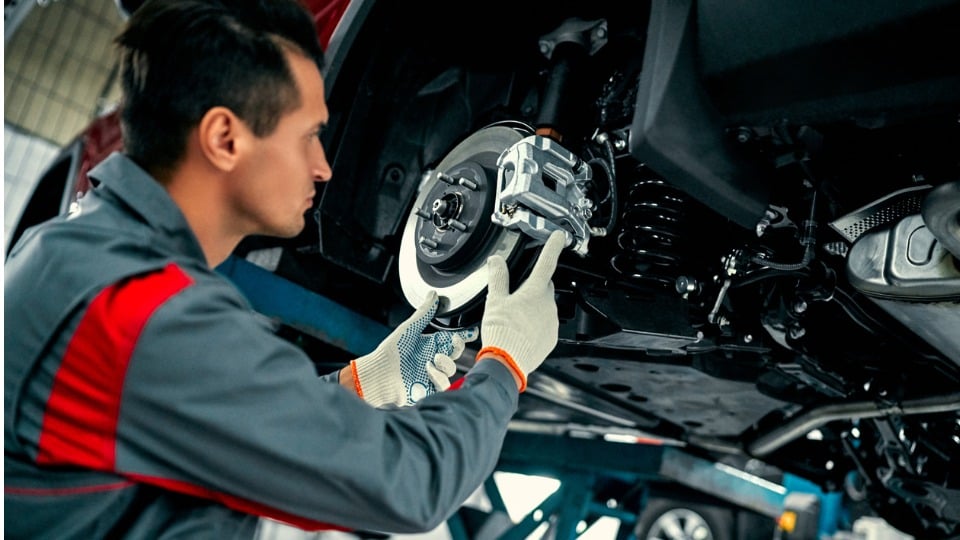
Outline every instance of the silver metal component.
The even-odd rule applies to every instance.
[[[737,275],[738,271],[737,266],[740,254],[739,250],[735,250],[731,254],[722,257],[721,260],[724,264],[724,268],[723,272],[727,277],[723,279],[722,284],[711,310],[707,316],[708,322],[721,326],[725,326],[729,324],[729,320],[719,313],[721,307],[724,299],[732,283],[732,277]],[[715,276],[714,281],[720,283],[720,276]]]
[[[696,292],[698,286],[696,280],[690,277],[681,275],[676,278],[675,283],[675,287],[676,291],[685,297],[690,293]]]
[[[534,238],[545,241],[553,231],[560,230],[566,233],[572,250],[582,256],[587,254],[591,230],[587,222],[592,213],[593,201],[586,196],[585,185],[592,177],[592,170],[576,156],[551,139],[533,134],[519,141],[499,155],[498,166],[497,192],[495,209],[491,218],[493,222],[507,229],[517,229]]]
[[[770,210],[766,210],[763,218],[756,224],[756,228],[755,232],[757,237],[762,237],[770,223],[771,219],[776,216]]]
[[[452,185],[457,183],[456,179],[442,172],[438,172],[437,174],[437,178],[442,181],[448,184]]]
[[[538,46],[541,53],[549,59],[552,55],[554,50],[560,43],[569,42],[578,43],[584,45],[591,56],[606,44],[608,40],[607,21],[602,19],[591,21],[576,19],[570,19],[562,24],[559,28],[540,39]]]
[[[723,325],[722,319],[725,319],[722,316],[718,317],[719,310],[727,291],[731,285],[731,279],[725,279],[712,308],[707,317],[708,322]]]
[[[905,325],[924,337],[932,345],[960,365],[960,297],[960,270],[951,254],[931,232],[919,213],[902,218],[894,224],[873,228],[861,235],[851,247],[847,259],[846,272],[851,285]]]
[[[463,269],[458,273],[456,280],[445,283],[430,282],[418,266],[417,252],[420,248],[417,231],[422,219],[412,211],[403,230],[398,258],[398,268],[402,289],[407,302],[412,306],[420,306],[430,290],[436,290],[442,299],[436,317],[442,317],[467,305],[484,292],[487,284],[487,274],[484,262],[488,255],[499,254],[507,260],[522,238],[519,232],[505,229],[495,237],[488,251],[478,255],[476,266]],[[442,182],[441,171],[450,170],[458,164],[472,159],[479,154],[488,153],[498,155],[522,138],[523,134],[518,129],[502,126],[492,126],[480,130],[457,145],[423,180],[413,207],[418,208],[427,207],[431,191],[438,182]]]
[[[765,210],[764,215],[758,222],[755,230],[757,237],[762,237],[768,228],[779,228],[792,226],[793,222],[787,218],[787,208],[771,205]]]
[[[433,202],[432,207],[433,213],[443,212],[448,208],[448,203],[441,199],[438,199]]]
[[[436,249],[439,245],[437,242],[431,239],[421,236],[418,240],[419,243],[432,249]]]
[[[422,219],[427,220],[428,220],[432,218],[431,214],[419,208],[418,208],[416,209],[415,210],[415,214]]]
[[[921,206],[921,214],[924,222],[930,232],[955,259],[960,260],[960,180],[939,186],[926,195]]]
[[[460,178],[458,181],[459,185],[467,188],[473,191],[477,190],[478,184],[469,179],[465,178]]]
[[[827,253],[836,256],[842,257],[846,257],[849,251],[849,245],[840,241],[835,242],[829,242],[822,245],[823,250]]]
[[[465,232],[467,230],[467,226],[463,223],[455,219],[449,219],[448,225],[452,228],[457,230],[461,232]]]
[[[762,458],[769,455],[790,442],[821,426],[833,421],[908,415],[933,414],[960,411],[960,392],[917,399],[906,400],[893,404],[879,404],[873,401],[866,401],[827,405],[811,409],[781,423],[777,427],[762,434],[749,443],[746,448],[750,455]]]
[[[922,185],[899,190],[860,208],[828,224],[849,242],[854,242],[863,234],[876,228],[894,223],[909,215],[920,213],[924,197],[930,191],[931,185]]]

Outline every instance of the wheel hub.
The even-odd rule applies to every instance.
[[[477,161],[467,161],[454,166],[447,171],[436,170],[437,179],[426,195],[423,207],[416,208],[414,212],[419,219],[416,233],[418,262],[432,266],[441,271],[455,272],[471,262],[494,226],[489,217],[493,209],[493,197],[488,195],[496,189],[488,179],[496,179],[495,172]]]

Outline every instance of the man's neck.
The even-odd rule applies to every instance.
[[[166,189],[185,217],[187,222],[197,239],[209,266],[213,268],[225,261],[245,235],[234,230],[223,204],[223,198],[217,178],[211,176],[203,171],[191,171],[188,166],[178,171],[166,185]]]

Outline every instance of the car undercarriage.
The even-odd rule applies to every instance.
[[[957,218],[960,213],[960,74],[955,63],[930,60],[945,53],[960,20],[957,3],[884,4],[865,10],[834,6],[817,13],[801,4],[733,8],[719,2],[656,2],[640,8],[615,2],[470,5],[456,9],[431,1],[415,9],[361,3],[352,5],[330,45],[327,77],[331,121],[325,141],[335,170],[316,215],[319,226],[291,250],[307,275],[328,264],[348,270],[356,283],[338,283],[333,297],[376,286],[378,300],[358,308],[381,320],[419,303],[428,289],[438,289],[444,300],[434,326],[455,329],[477,324],[482,314],[486,256],[504,254],[518,283],[550,231],[563,229],[569,242],[554,278],[561,321],[559,345],[531,380],[516,421],[611,430],[627,428],[673,439],[706,453],[750,455],[865,501],[900,529],[927,539],[960,534],[960,480],[950,463],[960,450],[960,236]]]

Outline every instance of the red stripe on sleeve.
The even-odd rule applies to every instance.
[[[37,463],[76,465],[102,470],[113,471],[115,463],[115,438],[123,385],[129,361],[142,331],[152,314],[168,299],[191,284],[192,279],[173,263],[161,270],[122,281],[105,289],[94,298],[69,343],[63,360],[55,375],[51,393],[44,415],[39,443]]]
[[[37,462],[41,464],[82,466],[98,470],[115,471],[115,438],[123,385],[130,358],[145,325],[156,310],[167,300],[194,282],[176,265],[170,264],[162,270],[127,280],[107,288],[94,298],[69,343],[65,357],[55,376],[52,390],[43,419]],[[286,522],[306,530],[349,530],[334,525],[307,519],[261,504],[179,480],[125,473],[130,480],[217,501],[233,509]]]

